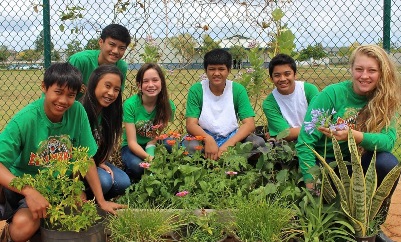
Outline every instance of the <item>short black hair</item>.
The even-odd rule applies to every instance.
[[[286,64],[290,65],[290,67],[294,72],[295,75],[297,70],[297,69],[295,61],[292,57],[286,54],[279,54],[274,57],[273,57],[269,63],[269,68],[268,66],[270,78],[271,76],[272,78],[273,71],[275,66],[280,65],[286,65]]]
[[[220,65],[224,64],[229,69],[231,69],[232,63],[232,55],[228,52],[226,50],[220,49],[213,49],[205,54],[204,59],[204,69],[206,70],[209,64],[210,65]]]
[[[71,64],[67,62],[63,63],[57,63],[53,64],[48,68],[46,70],[44,74],[44,85],[46,89],[47,89],[54,84],[56,84],[59,86],[63,86],[65,85],[70,89],[74,91],[79,92],[81,88],[82,84],[82,75],[80,71],[75,67]]]
[[[107,26],[102,30],[100,38],[104,41],[106,38],[110,37],[117,40],[121,41],[126,44],[127,47],[131,42],[131,37],[129,33],[128,29],[121,25],[117,24],[111,24]]]

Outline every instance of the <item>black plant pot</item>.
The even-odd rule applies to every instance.
[[[70,231],[61,231],[51,230],[41,227],[41,236],[42,242],[106,242],[105,226],[103,222],[100,222],[83,231],[78,232]]]
[[[370,235],[372,236],[360,237],[355,237],[356,241],[359,242],[375,242],[376,238],[376,235]]]

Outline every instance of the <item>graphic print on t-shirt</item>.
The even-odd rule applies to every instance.
[[[157,136],[157,129],[154,129],[153,120],[141,120],[135,123],[136,132],[141,136],[146,137],[153,139]]]
[[[31,152],[30,159],[28,165],[39,166],[43,164],[40,164],[42,159],[47,163],[50,159],[67,160],[71,158],[72,144],[69,135],[62,135],[60,136],[50,136],[47,140],[43,140],[39,145],[36,154]]]
[[[356,121],[357,116],[358,116],[359,111],[360,110],[353,107],[347,107],[344,112],[343,117],[337,117],[336,124],[337,125],[346,123],[345,124],[351,129],[355,129]]]

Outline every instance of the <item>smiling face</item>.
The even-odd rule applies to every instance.
[[[161,91],[162,86],[162,82],[160,77],[158,73],[155,69],[149,69],[144,72],[144,73],[142,82],[139,87],[142,92],[142,95],[148,97],[157,97],[157,96]]]
[[[279,65],[275,66],[273,70],[272,75],[270,78],[276,87],[278,92],[283,95],[287,95],[293,93],[295,89],[295,83],[296,75],[289,64],[285,64],[283,65]]]
[[[65,85],[63,86],[59,86],[56,84],[51,85],[47,90],[43,82],[42,84],[42,90],[45,94],[44,109],[46,114],[50,121],[55,123],[61,121],[64,113],[73,105],[77,92],[70,89]]]
[[[351,72],[353,84],[353,91],[359,95],[367,95],[376,89],[378,83],[380,78],[380,69],[378,61],[374,58],[363,54],[358,54],[355,58],[355,60],[351,68]]]
[[[229,70],[226,65],[222,64],[218,64],[214,65],[215,64],[209,64],[206,69],[206,74],[209,80],[210,86],[212,90],[215,87],[221,87],[224,89],[227,78],[230,72],[230,68]]]
[[[106,40],[100,39],[99,42],[100,50],[100,54],[98,58],[99,65],[104,64],[114,64],[123,57],[124,54],[127,48],[126,44],[123,42],[119,40],[111,38],[112,37],[108,37],[104,39]]]
[[[117,98],[120,92],[121,88],[121,80],[119,75],[112,73],[105,73],[100,79],[95,89],[95,95],[97,100],[101,107],[107,107],[114,102]]]

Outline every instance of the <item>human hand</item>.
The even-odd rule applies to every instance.
[[[34,188],[30,187],[26,187],[22,189],[22,192],[25,197],[26,202],[29,209],[32,214],[33,219],[35,219],[46,218],[47,214],[47,209],[50,205],[46,198],[36,190]]]
[[[116,215],[116,210],[129,207],[127,205],[119,204],[113,202],[107,201],[103,201],[102,203],[98,203],[99,207],[103,210],[114,215]]]
[[[208,159],[217,160],[219,155],[219,148],[217,144],[213,138],[214,137],[208,136],[210,137],[205,138],[205,157]]]
[[[219,146],[218,153],[218,157],[219,159],[221,155],[228,150],[228,146],[224,144],[220,147]]]
[[[114,183],[114,174],[111,168],[104,163],[102,163],[98,166],[101,168],[111,175],[113,181]]]
[[[336,140],[343,141],[348,140],[348,129],[350,128],[346,127],[345,129],[341,129],[337,128],[334,130],[330,130],[332,129],[324,127],[320,126],[322,127],[318,127],[318,130],[328,137],[330,138],[334,137]]]

